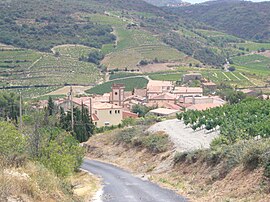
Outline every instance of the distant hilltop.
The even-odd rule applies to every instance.
[[[185,2],[181,0],[145,0],[146,2],[159,7],[164,7],[162,6],[171,7],[180,7],[187,6],[191,5],[191,3]]]

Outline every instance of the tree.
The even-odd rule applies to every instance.
[[[148,65],[149,62],[146,60],[141,60],[139,63],[139,65],[143,66]]]
[[[43,139],[41,148],[38,160],[44,164],[45,166],[54,171],[57,175],[61,177],[65,177],[71,174],[78,169],[82,162],[84,154],[84,148],[80,147],[78,141],[68,133],[58,128],[43,128],[40,130]]]
[[[93,125],[91,118],[90,120],[88,109],[84,107],[83,103],[81,109],[77,108],[74,108],[73,112],[74,120],[74,137],[80,142],[84,142],[88,140],[90,136],[94,133],[94,123]],[[60,109],[60,127],[67,131],[70,131],[71,133],[71,112],[67,112],[67,114],[65,114],[63,109]]]
[[[87,61],[93,63],[97,65],[100,65],[100,61],[104,58],[104,54],[100,51],[93,51],[91,52],[90,52],[88,56]]]
[[[151,109],[151,108],[141,105],[137,104],[132,107],[132,112],[138,114],[140,118],[141,117],[142,117],[146,115]]]
[[[18,122],[19,112],[19,96],[14,93],[10,93],[2,92],[0,94],[0,117],[3,117],[5,121],[6,120],[10,119],[16,122],[16,123]]]
[[[15,126],[13,124],[6,122],[0,122],[0,156],[6,157],[8,158],[14,155],[22,154],[25,150],[26,143],[23,135],[19,133]]]
[[[47,109],[50,117],[51,116],[56,113],[54,111],[55,107],[55,106],[51,97],[52,96],[49,96]]]

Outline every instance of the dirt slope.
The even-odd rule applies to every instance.
[[[259,169],[251,172],[243,169],[241,166],[234,169],[222,178],[218,178],[220,170],[217,168],[209,167],[206,163],[199,161],[195,163],[185,163],[174,165],[173,159],[175,151],[169,151],[157,154],[151,154],[145,149],[131,147],[127,145],[118,144],[114,144],[115,131],[110,133],[100,134],[93,137],[85,144],[88,150],[88,157],[90,158],[108,162],[115,164],[132,172],[136,175],[149,179],[174,190],[193,201],[259,201],[263,202],[270,201],[270,196],[265,193],[262,188],[263,171]]]

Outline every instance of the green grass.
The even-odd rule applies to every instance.
[[[111,81],[98,85],[93,88],[86,91],[86,93],[93,94],[102,94],[106,93],[111,92],[111,87],[113,83],[120,83],[125,85],[125,91],[131,91],[135,88],[145,88],[148,82],[148,80],[142,77],[139,77],[135,78],[130,78],[122,79],[115,81]]]

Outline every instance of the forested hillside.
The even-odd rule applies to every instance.
[[[84,0],[76,1],[72,0],[48,1],[12,0],[0,2],[0,42],[6,44],[29,49],[33,49],[49,53],[54,46],[65,44],[79,44],[95,48],[102,51],[105,58],[105,68],[122,68],[135,69],[141,60],[146,60],[151,63],[155,59],[152,55],[157,55],[157,61],[161,62],[182,61],[184,54],[208,66],[221,67],[229,57],[244,53],[234,43],[242,43],[246,41],[241,38],[256,40],[267,40],[269,36],[269,15],[266,11],[270,3],[259,3],[228,1],[206,3],[182,8],[169,9],[154,6],[141,0],[100,0]],[[133,64],[119,64],[123,53],[135,51],[129,48],[136,48],[135,53],[130,54],[133,58],[128,58],[126,63],[130,62]],[[157,53],[158,48],[175,56],[172,58],[160,57]],[[221,30],[233,35],[227,35],[221,32],[214,31]],[[148,49],[153,51],[150,54],[144,52]],[[105,55],[110,55],[109,60]]]
[[[270,41],[270,2],[265,2],[255,3],[247,1],[212,1],[194,5],[188,7],[174,8],[172,9],[175,13],[184,18],[201,22],[211,26],[221,31],[243,38],[251,40],[266,41]]]
[[[147,31],[154,35],[158,40],[162,41],[184,53],[197,59],[206,64],[215,65],[222,65],[225,60],[225,56],[219,52],[209,47],[205,50],[208,44],[202,41],[198,42],[197,39],[186,38],[175,34],[174,32],[182,27],[186,28],[193,27],[192,23],[187,23],[180,17],[167,12],[162,9],[149,4],[143,1],[135,1],[119,0],[115,1],[109,0],[104,0],[100,1],[94,0],[87,1],[85,0],[75,1],[71,0],[63,1],[51,1],[53,0],[43,1],[39,0],[35,1],[23,0],[24,1],[13,0],[0,3],[0,42],[10,45],[25,48],[34,49],[48,52],[53,46],[64,44],[80,44],[101,49],[103,44],[113,44],[116,39],[111,23],[105,24],[98,21],[93,22],[90,17],[86,20],[80,18],[84,14],[96,14],[98,13],[103,15],[109,12],[120,18],[127,19],[135,24],[130,23],[128,29],[132,28],[138,30]]]

